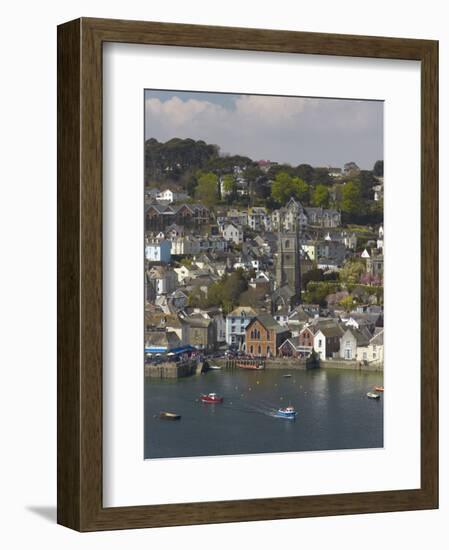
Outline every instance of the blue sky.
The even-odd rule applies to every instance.
[[[247,155],[254,160],[267,159],[294,165],[306,163],[316,166],[331,166],[342,167],[345,162],[354,161],[362,168],[371,169],[375,161],[383,158],[383,102],[347,99],[312,98],[152,90],[145,90],[145,136],[165,141],[174,137],[200,139],[218,145],[222,153]]]

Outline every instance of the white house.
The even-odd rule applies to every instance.
[[[376,334],[371,338],[367,346],[361,346],[357,348],[357,361],[363,361],[377,363],[383,362],[384,351],[383,336],[383,329]]]
[[[193,237],[189,236],[183,236],[172,239],[171,254],[176,255],[194,255],[200,253],[200,244],[199,240]]]
[[[370,336],[368,332],[364,330],[360,330],[349,326],[340,339],[340,357],[347,360],[355,360],[357,357],[357,349],[360,347],[364,347],[368,345],[370,340]]]
[[[384,231],[383,226],[380,226],[378,231],[377,248],[382,250],[383,252],[384,246]]]
[[[148,276],[150,284],[152,284],[153,288],[155,289],[156,295],[161,295],[173,292],[176,288],[177,282],[177,277],[173,270],[168,270],[161,266],[155,266],[149,270]]]
[[[169,263],[171,260],[171,241],[167,240],[162,240],[158,242],[147,242],[145,249],[145,258],[149,261],[154,262]]]
[[[255,231],[259,231],[263,229],[268,230],[270,227],[270,220],[266,210],[264,207],[254,207],[248,209],[248,223],[249,227]]]
[[[226,344],[236,346],[240,349],[243,349],[245,342],[245,329],[252,319],[257,315],[254,309],[250,307],[244,307],[242,306],[235,309],[227,315],[226,322]]]
[[[193,265],[188,266],[186,265],[181,265],[180,267],[176,267],[174,268],[174,272],[176,273],[178,280],[179,283],[183,283],[185,279],[197,276],[197,275],[200,271],[198,267],[199,266]]]
[[[243,232],[242,228],[237,225],[233,223],[225,223],[222,228],[222,233],[223,237],[226,241],[230,241],[240,245],[243,241]]]
[[[316,329],[314,333],[313,346],[314,350],[319,356],[321,360],[326,360],[326,358],[335,356],[337,354],[340,347],[340,340],[343,330],[336,322],[332,322],[325,321],[326,322],[316,324]]]
[[[188,198],[188,195],[184,193],[180,193],[174,192],[169,189],[165,189],[167,190],[161,191],[156,195],[156,201],[161,202],[166,202],[170,204],[176,201],[179,201],[184,200]]]
[[[159,203],[159,201],[165,202],[172,203],[174,202],[174,197],[175,193],[169,189],[165,189],[167,190],[161,191],[157,194],[156,199]]]

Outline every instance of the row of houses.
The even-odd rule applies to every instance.
[[[313,227],[336,228],[341,226],[341,213],[336,210],[319,207],[304,207],[297,199],[291,198],[285,207],[275,210],[270,213],[265,207],[254,207],[243,210],[239,210],[234,208],[229,210],[223,215],[217,217],[217,224],[220,226],[230,223],[240,227],[248,227],[252,230],[257,232],[262,231],[277,231],[279,230],[289,232],[295,229],[297,224],[302,231],[308,227]]]
[[[249,355],[273,356],[277,355],[302,358],[310,356],[313,351],[323,360],[330,358],[338,358],[349,360],[381,361],[383,357],[383,351],[376,351],[376,347],[381,346],[383,328],[375,323],[384,324],[380,314],[374,314],[370,319],[365,316],[362,323],[359,313],[358,322],[356,313],[344,320],[326,319],[321,319],[303,322],[299,319],[297,310],[291,315],[292,322],[280,323],[272,316],[265,313],[257,314],[254,309],[247,307],[238,307],[226,317],[226,341],[229,345],[245,351]]]
[[[145,208],[145,227],[146,231],[162,229],[172,224],[177,224],[186,227],[200,227],[201,225],[208,224],[210,220],[210,210],[201,204],[182,203],[178,205],[166,204],[168,205],[158,204],[147,204]]]

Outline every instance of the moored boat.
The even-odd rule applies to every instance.
[[[166,411],[162,411],[159,413],[159,417],[160,419],[169,420],[180,420],[182,416],[176,413]]]
[[[298,413],[296,411],[293,406],[289,406],[284,408],[279,408],[275,414],[276,417],[281,418],[292,419],[290,420],[295,419]]]
[[[220,370],[223,368],[220,366],[216,365],[213,365],[209,366],[209,369],[212,370]]]
[[[384,387],[382,386],[375,386],[374,389],[377,392],[384,392]]]
[[[367,392],[366,396],[369,398],[374,399],[378,399],[380,398],[380,394],[372,392]]]
[[[236,364],[237,367],[242,369],[255,370],[262,370],[264,369],[264,365],[254,361],[242,360],[244,361],[237,361]]]
[[[200,399],[203,403],[215,404],[216,403],[222,403],[223,401],[223,397],[219,396],[215,393],[209,393],[207,394],[201,394]]]

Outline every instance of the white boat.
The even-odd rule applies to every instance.
[[[223,368],[220,366],[216,365],[213,365],[209,366],[209,369],[212,370],[220,370]]]
[[[283,408],[279,408],[275,414],[276,417],[280,418],[284,418],[294,420],[298,414],[294,408],[295,407],[290,406]]]
[[[378,393],[371,392],[367,392],[366,396],[369,398],[374,399],[378,399],[380,398],[380,394]]]

